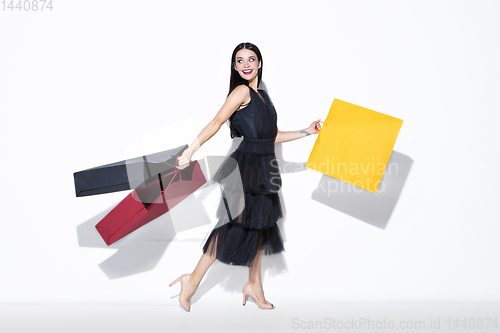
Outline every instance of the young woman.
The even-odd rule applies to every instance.
[[[269,97],[265,91],[257,88],[261,82],[263,61],[259,49],[252,43],[241,43],[233,51],[231,61],[231,73],[229,94],[224,104],[214,118],[202,131],[178,160],[178,169],[183,169],[189,166],[193,154],[220,129],[221,125],[228,120],[231,130],[231,138],[244,136],[239,146],[221,165],[212,179],[222,186],[223,192],[217,215],[219,222],[209,236],[203,248],[203,254],[192,274],[183,274],[169,286],[181,281],[180,304],[190,312],[189,300],[195,292],[208,269],[216,259],[224,263],[249,267],[249,282],[243,287],[243,306],[246,302],[246,296],[252,297],[261,309],[273,309],[274,305],[265,299],[261,281],[261,258],[262,252],[267,255],[283,252],[284,246],[276,221],[283,216],[278,192],[282,184],[274,149],[276,143],[291,141],[299,138],[318,133],[321,128],[320,119],[313,121],[309,127],[302,130],[284,132],[277,129],[277,114]]]

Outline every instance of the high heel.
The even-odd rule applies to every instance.
[[[185,291],[189,282],[190,274],[184,274],[168,285],[171,287],[175,284],[180,281],[181,283],[181,290],[179,296],[179,301],[182,306],[186,311],[190,312],[190,303],[185,300]]]
[[[246,296],[249,296],[254,299],[259,308],[264,309],[273,309],[275,308],[273,304],[269,302],[267,302],[267,304],[261,302],[253,291],[248,283],[244,286],[243,291],[243,305],[246,305]]]

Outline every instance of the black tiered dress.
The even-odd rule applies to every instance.
[[[203,247],[203,252],[226,264],[245,266],[252,266],[259,247],[267,255],[279,253],[284,251],[284,247],[277,221],[283,216],[280,200],[278,193],[282,185],[281,178],[275,154],[275,138],[277,134],[277,113],[267,93],[263,90],[256,91],[249,87],[251,99],[247,106],[233,113],[231,120],[234,127],[244,137],[236,150],[225,159],[215,174],[213,180],[221,185],[221,198],[217,213],[218,222],[208,237]]]

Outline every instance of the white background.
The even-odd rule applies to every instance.
[[[305,129],[314,119],[325,119],[334,97],[404,120],[394,151],[412,162],[387,224],[380,228],[312,199],[323,175],[310,169],[283,173],[282,201],[286,216],[280,223],[287,250],[282,254],[264,258],[262,266],[265,295],[281,314],[285,328],[290,328],[292,315],[285,306],[294,306],[295,311],[344,303],[426,302],[499,304],[500,298],[498,198],[498,141],[500,72],[499,1],[112,1],[53,1],[53,12],[0,11],[0,147],[2,183],[0,237],[0,304],[164,306],[170,317],[184,316],[176,298],[180,285],[168,289],[170,281],[193,270],[201,254],[200,244],[214,221],[219,189],[208,186],[163,216],[108,248],[92,227],[128,193],[123,192],[76,199],[72,172],[191,143],[224,102],[228,89],[231,52],[238,43],[248,41],[257,44],[263,55],[263,82],[277,109],[279,130],[286,131]],[[247,268],[213,264],[193,301],[192,309],[219,306],[226,312],[241,308],[241,291],[247,280]],[[276,145],[282,162],[306,163],[317,136]],[[226,155],[236,147],[229,135],[229,127],[225,125],[192,157],[200,160],[210,155]],[[197,227],[183,230],[183,222]]]

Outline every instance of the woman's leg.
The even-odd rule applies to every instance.
[[[262,231],[259,238],[259,244],[256,256],[251,267],[249,267],[249,281],[248,283],[256,295],[260,300],[262,302],[266,304],[269,303],[265,299],[261,281],[261,266],[262,244]]]
[[[215,257],[211,257],[206,254],[202,254],[202,255],[197,265],[194,270],[191,274],[189,280],[188,285],[185,292],[185,298],[188,302],[197,289],[202,279],[209,268],[213,264],[216,259]]]

